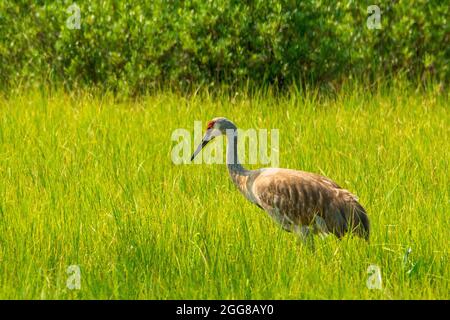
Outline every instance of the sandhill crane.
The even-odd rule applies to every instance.
[[[313,239],[308,235],[315,234],[325,235],[331,233],[340,238],[348,231],[369,241],[369,220],[364,208],[359,204],[356,196],[344,189],[328,178],[317,174],[289,169],[269,168],[264,168],[256,170],[246,170],[239,162],[237,152],[237,127],[233,122],[220,116],[208,122],[206,132],[200,144],[191,157],[191,162],[206,144],[216,137],[222,135],[226,135],[227,141],[226,161],[230,176],[235,185],[248,200],[267,212],[284,230],[298,234],[301,240]]]

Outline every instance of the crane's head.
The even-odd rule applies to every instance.
[[[226,134],[227,130],[233,130],[233,131],[237,129],[233,122],[232,122],[226,118],[222,117],[217,117],[208,122],[205,134],[201,142],[191,157],[191,162],[195,158],[198,153],[211,141],[216,137]]]

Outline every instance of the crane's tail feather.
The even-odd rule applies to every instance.
[[[356,201],[352,202],[352,207],[350,211],[350,215],[347,217],[348,227],[348,231],[349,231],[363,238],[369,242],[370,230],[370,222],[367,214],[364,208]]]

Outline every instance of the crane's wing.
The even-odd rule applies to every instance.
[[[293,224],[308,225],[312,224],[316,216],[323,218],[329,231],[340,237],[348,230],[350,226],[362,224],[364,230],[369,228],[368,219],[363,208],[359,204],[356,197],[348,191],[342,188],[333,181],[323,176],[307,172],[285,169],[267,169],[259,173],[260,174],[253,180],[252,192],[261,207],[273,215],[278,214],[280,219],[287,221]]]

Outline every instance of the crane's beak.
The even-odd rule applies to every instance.
[[[191,161],[195,160],[194,159],[197,155],[203,148],[204,147],[217,136],[214,129],[208,129],[205,134],[201,142],[198,146],[196,150],[194,152],[191,157]]]

